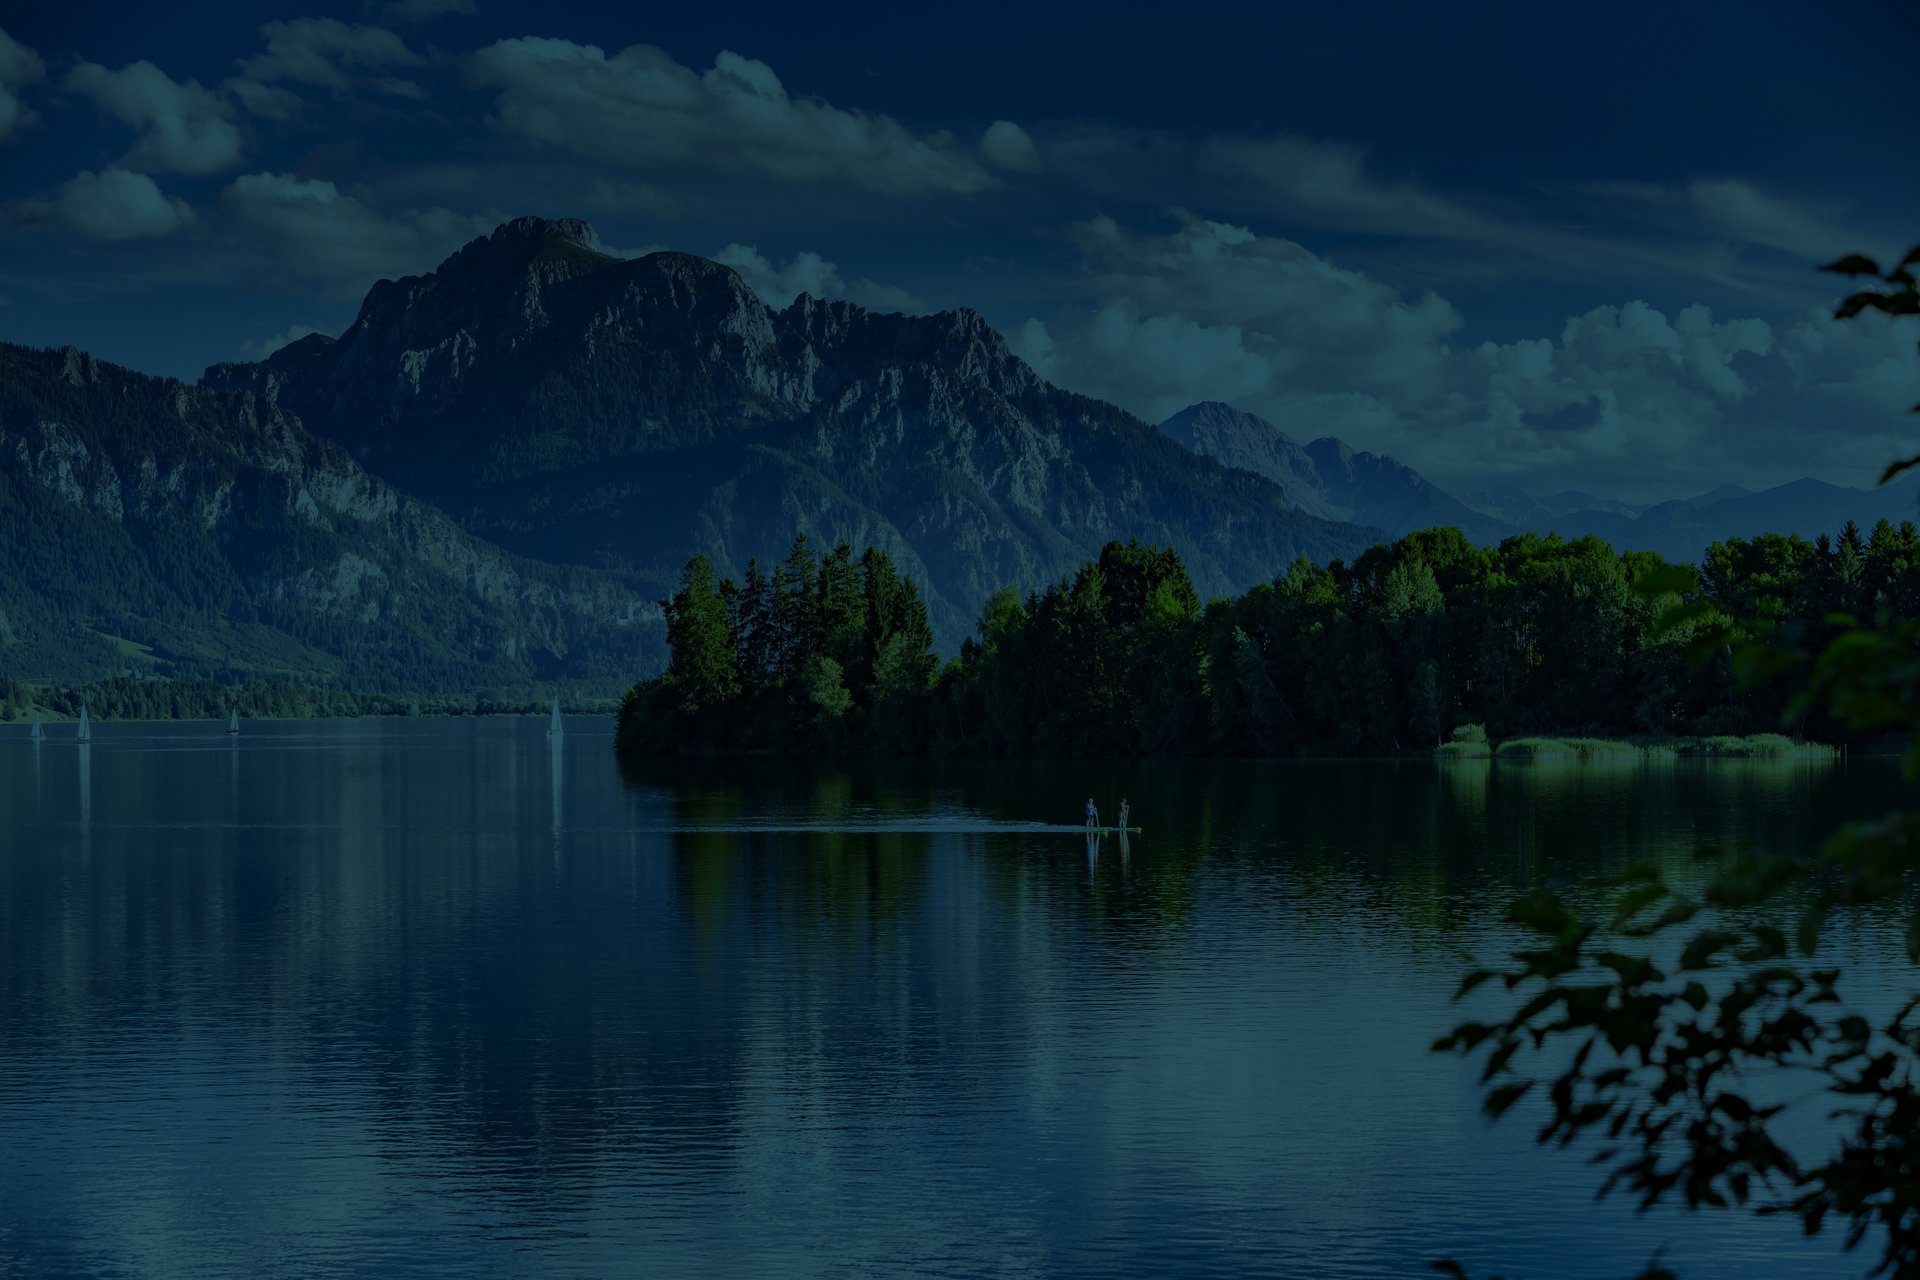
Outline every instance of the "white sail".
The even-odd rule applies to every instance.
[[[30,736],[33,741],[38,742],[44,740],[44,732],[40,713],[36,710],[34,714]]]
[[[238,734],[240,730],[239,725],[237,707],[232,710],[227,731],[230,734]]]
[[[557,697],[553,702],[548,733],[550,737],[560,737],[563,733],[563,727],[560,708]]]
[[[90,722],[88,709],[84,704],[79,718],[76,737],[76,741],[89,742],[91,737]]]

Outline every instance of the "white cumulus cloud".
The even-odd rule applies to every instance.
[[[1087,304],[1028,320],[1013,333],[1012,345],[1055,383],[1114,401],[1155,422],[1202,398],[1227,400],[1267,417],[1298,440],[1336,434],[1358,447],[1393,454],[1446,486],[1471,490],[1506,485],[1612,491],[1631,497],[1666,497],[1667,477],[1714,475],[1760,488],[1805,474],[1854,483],[1902,447],[1906,408],[1920,397],[1920,363],[1884,317],[1839,323],[1812,311],[1781,325],[1750,317],[1719,318],[1703,304],[1668,314],[1642,301],[1595,306],[1568,318],[1557,334],[1467,346],[1457,342],[1461,316],[1431,292],[1413,299],[1283,239],[1196,219],[1167,235],[1140,235],[1103,217],[1075,230],[1088,273]]]
[[[103,110],[140,131],[135,146],[120,160],[124,167],[143,171],[207,174],[230,168],[240,159],[243,139],[222,98],[193,80],[177,83],[151,62],[141,60],[115,71],[94,63],[82,62],[65,77],[65,88],[90,98]]]
[[[187,202],[164,194],[150,176],[112,167],[100,172],[83,171],[59,187],[48,197],[23,202],[15,211],[16,218],[51,227],[82,239],[102,241],[118,241],[164,237],[192,225],[196,217]]]
[[[1002,169],[1024,172],[1036,172],[1041,166],[1038,151],[1030,135],[1016,123],[998,119],[986,130],[981,143],[982,152],[990,163]]]

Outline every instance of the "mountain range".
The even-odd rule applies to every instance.
[[[70,349],[51,351],[0,345],[0,542],[8,570],[0,585],[0,667],[20,678],[74,680],[127,670],[192,676],[283,675],[351,687],[401,691],[522,687],[565,679],[609,687],[658,650],[663,631],[656,602],[608,575],[509,555],[366,471],[343,450],[305,430],[294,416],[253,395],[218,393],[132,372]]]
[[[879,546],[921,584],[942,646],[957,646],[987,595],[1004,584],[1039,588],[1092,557],[1109,539],[1135,537],[1180,548],[1203,594],[1240,590],[1302,554],[1320,559],[1351,554],[1381,537],[1379,529],[1304,512],[1267,479],[1196,454],[1119,408],[1047,385],[975,311],[891,316],[803,295],[782,310],[767,306],[731,268],[671,251],[629,260],[604,255],[584,222],[518,219],[460,250],[431,274],[378,284],[340,338],[308,337],[255,364],[214,366],[202,380],[208,388],[251,392],[287,411],[403,490],[437,505],[474,533],[524,555],[594,567],[664,593],[692,552],[705,552],[724,575],[782,553],[798,529],[818,543]]]
[[[427,274],[374,284],[345,333],[307,336],[256,362],[213,365],[196,387],[119,368],[80,352],[0,346],[0,538],[10,570],[0,582],[0,670],[29,679],[74,680],[127,669],[158,674],[274,674],[392,691],[572,686],[611,693],[663,660],[659,602],[696,551],[729,576],[782,556],[794,535],[881,548],[922,587],[941,648],[953,651],[994,588],[1040,588],[1129,536],[1178,548],[1203,597],[1246,589],[1302,554],[1324,562],[1415,528],[1452,523],[1484,543],[1527,529],[1600,536],[1690,559],[1715,537],[1773,529],[1810,534],[1911,509],[1911,489],[1864,494],[1806,480],[1758,495],[1721,489],[1691,502],[1640,508],[1579,495],[1448,494],[1402,463],[1325,438],[1300,445],[1260,418],[1217,403],[1195,404],[1156,428],[1114,406],[1048,385],[972,310],[909,317],[806,296],[771,308],[729,267],[683,253],[609,256],[584,222],[520,218],[470,243]]]
[[[1338,439],[1321,437],[1302,446],[1265,419],[1218,402],[1202,402],[1180,411],[1160,425],[1163,432],[1193,451],[1270,478],[1302,509],[1325,518],[1373,525],[1396,537],[1420,528],[1453,524],[1482,545],[1527,532],[1574,538],[1595,534],[1621,550],[1650,550],[1676,561],[1696,561],[1712,542],[1770,532],[1814,537],[1838,533],[1850,519],[1867,531],[1880,518],[1897,523],[1920,514],[1920,473],[1868,491],[1805,478],[1757,492],[1729,483],[1690,499],[1651,504],[1626,503],[1575,491],[1537,497],[1511,488],[1452,496],[1394,458],[1354,450]]]

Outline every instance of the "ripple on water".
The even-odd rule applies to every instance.
[[[1442,1253],[1489,1272],[1564,1277],[1629,1275],[1657,1248],[1687,1277],[1831,1275],[1833,1241],[1800,1242],[1790,1225],[1596,1206],[1583,1162],[1532,1147],[1525,1122],[1484,1123],[1469,1067],[1424,1051],[1449,1020],[1462,947],[1498,947],[1505,900],[1544,876],[1583,892],[1634,856],[1685,864],[1700,834],[1799,843],[1891,796],[1891,772],[1677,768],[1651,784],[1541,772],[1459,777],[1391,764],[1001,766],[950,770],[709,763],[623,780],[601,738],[570,734],[556,758],[536,721],[265,727],[237,749],[205,750],[187,728],[102,737],[82,790],[75,759],[0,752],[0,1275],[283,1276],[578,1276],[648,1272],[726,1276],[1366,1276],[1414,1273]],[[1153,835],[1087,848],[1059,801],[1123,786]],[[1896,989],[1871,939],[1854,941],[1870,999]]]

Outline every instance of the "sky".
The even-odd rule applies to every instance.
[[[1224,10],[985,2],[955,6],[533,5],[471,0],[348,0],[342,3],[0,5],[0,341],[79,348],[144,371],[192,379],[212,362],[257,358],[310,331],[342,332],[374,280],[425,272],[466,241],[519,214],[584,217],[612,253],[672,248],[728,262],[775,306],[805,291],[887,310],[978,309],[1049,380],[1159,421],[1192,401],[1221,400],[1261,415],[1301,442],[1327,434],[1400,459],[1455,493],[1506,487],[1653,501],[1810,476],[1863,486],[1920,439],[1918,325],[1828,318],[1845,282],[1815,268],[1849,251],[1896,257],[1920,237],[1920,169],[1910,161],[1920,9],[1912,0],[1570,5],[1365,0]]]

